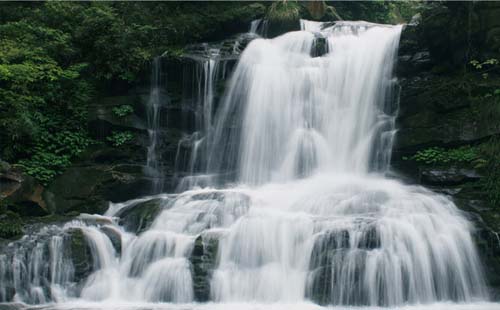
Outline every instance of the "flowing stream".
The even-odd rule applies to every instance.
[[[146,107],[147,121],[147,128],[149,140],[149,145],[147,148],[147,160],[145,170],[145,174],[152,178],[152,192],[157,193],[161,192],[163,187],[163,180],[161,168],[161,162],[160,153],[158,148],[159,140],[161,136],[160,127],[160,115],[161,107],[165,100],[162,95],[163,84],[164,80],[162,75],[161,60],[160,56],[153,59],[150,81],[150,93]]]
[[[52,307],[66,308],[65,302],[83,309],[133,304],[153,310],[159,302],[168,302],[171,309],[262,309],[317,309],[322,305],[385,307],[404,309],[496,309],[498,305],[487,303],[488,293],[477,252],[472,239],[472,226],[449,199],[419,186],[409,186],[383,176],[389,167],[397,110],[397,84],[392,72],[402,27],[355,22],[322,23],[302,21],[302,31],[290,32],[273,39],[256,38],[244,49],[212,120],[213,99],[212,86],[218,63],[211,58],[203,62],[202,104],[197,109],[205,143],[205,174],[214,176],[206,187],[193,187],[179,194],[163,194],[112,205],[104,216],[81,215],[79,219],[61,226],[51,226],[9,245],[13,251],[0,255],[0,300],[11,300],[33,304],[59,302]],[[151,224],[139,230],[128,229],[119,219],[138,205],[145,210],[153,202],[160,208]],[[75,230],[81,233],[93,265],[82,268],[86,260],[75,262],[75,248],[70,255],[65,251]],[[262,21],[252,23],[251,32],[264,31]],[[157,171],[152,143],[149,167]],[[85,277],[77,276],[89,269]]]

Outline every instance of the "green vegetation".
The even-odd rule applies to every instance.
[[[277,20],[297,20],[305,10],[306,3],[291,0],[272,2],[196,2],[30,2],[24,3],[8,2],[0,6],[0,145],[0,159],[19,165],[45,185],[71,163],[91,142],[87,130],[88,106],[96,99],[118,88],[128,88],[146,75],[147,65],[154,56],[164,54],[168,57],[181,54],[184,46],[189,43],[226,38],[233,32],[247,31],[250,20],[266,15]],[[372,3],[338,3],[344,19],[365,19],[371,21],[386,21],[395,8],[404,6],[386,1],[376,1]],[[130,140],[130,133],[116,134],[109,138],[116,147]],[[131,106],[123,105],[112,109],[116,117],[124,117],[134,112]]]
[[[439,147],[432,147],[424,149],[419,151],[411,157],[405,157],[406,160],[410,159],[422,163],[430,165],[449,164],[466,163],[470,163],[478,159],[477,149],[469,146],[462,146],[462,147],[450,149],[446,149]]]
[[[122,105],[118,107],[114,107],[112,110],[115,115],[119,117],[124,117],[132,113],[133,113],[133,107],[129,105]]]
[[[112,133],[112,135],[107,137],[107,139],[113,146],[117,147],[125,144],[131,141],[134,137],[132,133],[127,131],[125,132],[116,132],[116,131]]]
[[[477,169],[483,176],[481,179],[480,184],[485,193],[488,204],[494,207],[500,205],[500,137],[493,136],[481,144],[474,146],[463,146],[456,148],[447,149],[440,147],[431,147],[416,152],[413,156],[407,157],[403,157],[404,160],[412,160],[421,164],[433,166],[443,166],[468,167]]]
[[[344,1],[346,2],[337,1],[333,2],[333,5],[340,16],[345,20],[362,20],[379,23],[400,23],[409,22],[414,15],[420,11],[422,6],[423,6],[422,1],[384,1],[377,0],[373,1]]]
[[[23,223],[19,215],[13,212],[5,210],[0,210],[0,238],[12,238],[22,234],[23,230]],[[0,209],[4,209],[1,205]]]
[[[275,2],[269,7],[266,17],[270,20],[274,22],[284,22],[295,21],[300,18],[300,11],[301,7],[297,1],[281,1]]]
[[[34,177],[43,184],[47,185],[53,177],[61,173],[64,169],[70,165],[72,159],[83,151],[92,141],[84,132],[72,131],[63,131],[52,134],[47,134],[40,137],[32,151],[32,157],[25,159],[21,159],[19,163],[26,173]]]
[[[500,137],[492,137],[487,142],[483,144],[478,148],[478,152],[484,161],[483,169],[482,170],[485,176],[481,181],[486,193],[488,202],[491,206],[499,208],[500,206]]]
[[[19,3],[11,2],[0,5],[0,146],[0,159],[18,164],[29,174],[35,177],[43,184],[48,184],[52,178],[63,171],[91,142],[87,132],[88,106],[95,99],[118,87],[129,87],[143,75],[148,62],[155,56],[167,51],[179,51],[180,46],[203,39],[217,38],[218,33],[232,29],[234,25],[244,24],[245,29],[250,21],[264,13],[265,6],[257,3],[211,3],[151,2],[147,3],[131,2],[41,2]],[[111,135],[113,145],[120,146],[132,139],[130,132]],[[123,105],[112,110],[116,116],[123,117],[133,113],[132,106]]]

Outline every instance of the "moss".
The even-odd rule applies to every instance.
[[[81,229],[76,228],[69,231],[70,245],[69,249],[70,251],[70,257],[74,267],[74,271],[75,279],[79,281],[83,280],[89,276],[93,270],[93,260],[90,248],[84,235]]]
[[[280,1],[272,4],[269,8],[267,15],[267,19],[272,22],[276,22],[283,23],[298,21],[300,17],[300,7],[298,3],[294,1]]]
[[[500,137],[493,137],[479,147],[479,151],[485,163],[483,169],[485,176],[481,181],[481,185],[484,187],[488,204],[497,211],[500,209],[500,161],[499,157],[500,151]],[[497,226],[500,229],[500,214],[499,216]]]
[[[162,209],[162,207],[166,202],[165,200],[158,198],[156,199],[152,199],[126,208],[120,211],[117,215],[120,219],[119,221],[120,225],[124,226],[126,230],[131,232],[140,233],[148,229],[151,225],[156,217]]]
[[[20,236],[23,232],[23,228],[24,224],[21,218],[18,214],[11,211],[0,211],[0,238],[6,238],[4,239],[14,238]]]

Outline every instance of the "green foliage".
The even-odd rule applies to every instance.
[[[408,158],[402,158],[406,160],[411,160],[428,165],[472,165],[472,167],[479,170],[485,176],[481,178],[481,186],[485,191],[487,202],[493,206],[500,206],[500,137],[492,137],[487,141],[479,145],[473,147],[469,146],[465,146],[451,149],[447,149],[436,147],[429,148],[419,151],[414,155]]]
[[[295,1],[289,1],[283,0],[285,1],[279,1],[275,2],[270,6],[267,14],[267,18],[272,21],[277,22],[286,22],[295,21],[299,20],[300,16],[300,8],[299,4]]]
[[[418,151],[417,153],[409,158],[404,158],[408,160],[408,159],[430,165],[433,164],[447,164],[466,163],[470,163],[478,159],[477,149],[469,146],[462,146],[462,147],[451,149],[446,149],[438,147],[433,147]]]
[[[335,1],[333,4],[340,16],[345,20],[362,20],[379,23],[400,23],[409,22],[412,16],[419,12],[422,1],[389,1],[375,0],[373,1]]]
[[[213,40],[228,36],[228,31],[239,32],[246,30],[251,20],[263,17],[266,11],[275,19],[295,20],[299,18],[301,5],[296,1],[291,0],[271,3],[249,2],[245,3],[229,2],[109,2],[10,2],[0,7],[0,158],[21,165],[26,171],[44,184],[48,184],[52,178],[63,171],[90,142],[87,136],[88,105],[98,95],[108,89],[110,85],[126,85],[136,81],[152,57],[165,51],[174,56],[182,53],[181,46],[201,40]],[[392,6],[384,1],[376,1],[372,4],[349,4],[351,14],[354,18],[378,21],[390,11]],[[114,133],[108,140],[117,147],[133,139],[130,133]],[[120,118],[133,112],[130,106],[121,106],[112,110]],[[364,18],[362,12],[381,15],[375,18]]]
[[[116,147],[121,146],[131,141],[134,137],[134,135],[130,132],[125,131],[127,132],[113,132],[112,135],[107,137],[107,139],[112,145]]]
[[[475,69],[480,70],[484,68],[482,67],[489,67],[494,66],[499,64],[499,63],[498,59],[491,58],[493,59],[488,59],[482,62],[481,62],[477,60],[471,60],[470,63]]]
[[[499,60],[495,58],[491,58],[484,61],[472,60],[468,63],[475,69],[476,72],[480,74],[482,78],[486,80],[489,76],[491,71],[498,69],[499,61]]]
[[[204,14],[213,14],[217,19],[237,21],[242,16],[254,18],[250,13],[256,9],[255,4],[242,5],[228,4],[147,3],[105,2],[42,2],[38,3],[9,3],[0,8],[0,113],[0,158],[20,165],[29,173],[45,184],[69,165],[75,156],[88,145],[86,128],[88,104],[99,89],[106,88],[107,83],[118,81],[127,83],[135,81],[151,57],[159,54],[170,46],[179,46],[187,41],[192,41],[214,30],[209,24],[220,21],[208,18]],[[117,116],[122,117],[131,113],[131,107],[123,106],[113,110]],[[117,145],[127,140],[127,134],[116,138]]]
[[[11,238],[23,234],[23,223],[19,215],[13,212],[9,211],[5,211],[3,207],[1,207],[0,214],[0,238]]]
[[[114,107],[112,110],[115,115],[119,117],[124,117],[132,113],[133,111],[133,107],[129,105],[122,105],[118,107]]]
[[[81,153],[92,141],[84,134],[77,132],[64,131],[53,135],[43,136],[38,145],[34,149],[33,155],[28,159],[21,160],[19,164],[26,173],[36,178],[41,183],[46,185],[57,175],[61,173],[67,167],[71,164],[71,159]]]
[[[485,177],[481,181],[483,187],[485,188],[487,197],[489,204],[493,206],[500,207],[500,137],[492,137],[489,141],[479,146],[479,154],[483,159],[485,163],[483,168]]]
[[[82,77],[82,73],[87,67],[87,63],[67,61],[75,55],[75,50],[71,44],[69,36],[61,31],[23,21],[15,21],[0,25],[0,35],[3,39],[0,48],[0,138],[3,146],[0,156],[7,160],[14,161],[21,158],[20,164],[32,175],[44,183],[57,173],[58,169],[53,168],[64,166],[79,148],[74,148],[74,143],[68,143],[68,139],[80,139],[85,133],[86,105],[92,95],[92,88],[89,82]]]

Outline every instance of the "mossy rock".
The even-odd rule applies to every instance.
[[[286,33],[286,32],[300,30],[300,23],[301,11],[304,10],[297,2],[291,1],[279,1],[273,3],[268,9],[266,17],[269,23],[268,28],[268,37],[274,37]]]
[[[45,189],[43,195],[49,209],[52,213],[59,214],[65,214],[76,211],[80,213],[101,214],[107,210],[109,201],[117,202],[131,199],[146,195],[150,193],[152,181],[144,176],[142,166],[125,164],[126,165],[98,165],[78,166],[70,167],[61,175],[55,178],[53,182]]]
[[[91,250],[82,230],[78,228],[74,228],[69,230],[66,237],[68,238],[69,242],[69,256],[74,268],[74,276],[75,282],[82,282],[93,272],[94,266],[93,256],[92,255]]]
[[[116,227],[109,225],[105,225],[100,227],[100,230],[108,237],[116,252],[116,253],[120,254],[122,251],[122,240],[121,235],[119,231]]]
[[[161,198],[156,198],[143,202],[139,203],[126,207],[118,212],[116,215],[119,219],[119,223],[127,230],[138,234],[148,229],[151,225],[157,216],[168,202],[169,201]]]
[[[398,132],[395,147],[396,151],[406,150],[413,151],[432,145],[457,146],[471,143],[500,133],[500,110],[494,96],[484,98],[481,94],[486,93],[495,87],[499,80],[493,77],[488,81],[479,80],[470,76],[452,75],[439,76],[432,75],[422,77],[418,76],[402,82],[400,102],[400,111],[397,121]]]
[[[0,211],[0,239],[5,238],[3,239],[8,239],[18,237],[23,234],[23,227],[24,223],[19,215],[11,211]]]
[[[90,166],[88,167],[72,167],[68,169],[61,175],[55,179],[46,189],[44,193],[44,197],[50,211],[56,214],[64,214],[72,211],[76,211],[84,213],[102,213],[107,209],[107,204],[99,194],[99,188],[102,184],[114,181],[112,174],[106,167]]]

